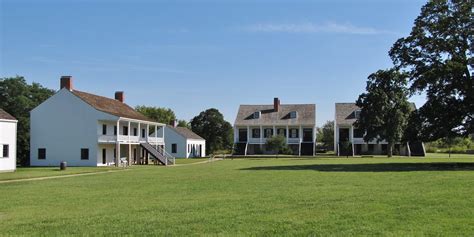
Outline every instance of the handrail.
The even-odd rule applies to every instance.
[[[175,157],[168,153],[168,151],[167,153],[165,149],[159,146],[158,147],[157,151],[158,150],[166,159],[167,164],[169,159],[170,160],[171,160],[174,166],[175,164]]]

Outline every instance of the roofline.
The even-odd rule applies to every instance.
[[[190,138],[187,137],[182,134],[174,127],[170,125],[166,124],[165,127],[168,128],[186,140],[196,140],[205,141],[207,140],[201,137],[200,139]],[[199,135],[195,133],[192,130],[188,129],[195,134],[200,137]]]
[[[0,122],[11,122],[16,123],[19,121],[15,119],[0,119]]]
[[[273,107],[273,104],[240,104],[240,106],[268,106],[272,105]],[[316,106],[316,104],[315,103],[311,104],[306,103],[302,103],[300,104],[279,104],[282,105],[312,105]]]
[[[138,122],[144,123],[157,125],[161,126],[165,126],[167,125],[162,123],[156,122],[155,122],[143,120],[134,119],[125,117],[119,117],[117,116],[118,118],[118,122],[122,120],[122,121],[125,120],[129,121]],[[115,116],[117,115],[113,115]]]

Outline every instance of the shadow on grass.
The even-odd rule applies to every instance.
[[[247,170],[258,171],[267,170],[286,171],[311,170],[325,172],[398,172],[421,171],[474,171],[474,163],[467,163],[444,162],[440,163],[386,163],[364,164],[328,164],[306,165],[277,166],[267,166],[246,168],[240,170]]]

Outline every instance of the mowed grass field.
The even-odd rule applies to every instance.
[[[335,235],[339,236],[358,235],[412,236],[430,235],[474,236],[474,156],[462,156],[465,158],[395,158],[391,159],[383,158],[239,159],[178,167],[136,166],[126,171],[104,174],[37,181],[0,184],[0,235],[49,236],[80,235],[161,235],[184,236],[202,235],[243,236],[253,235],[264,236],[284,235],[313,236]]]

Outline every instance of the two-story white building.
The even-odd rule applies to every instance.
[[[293,152],[294,155],[315,155],[316,127],[316,104],[281,104],[279,98],[274,98],[274,103],[265,105],[240,105],[238,113],[234,125],[234,155],[241,155],[269,154],[273,151],[268,151],[265,144],[267,139],[275,135],[279,135],[284,136],[289,147]]]
[[[17,120],[11,115],[4,110],[0,109],[0,172],[11,172],[16,170],[17,138]]]
[[[354,124],[360,116],[360,108],[354,103],[335,103],[334,138],[335,155],[341,156],[378,155],[387,155],[388,149],[388,143],[385,141],[379,141],[373,140],[366,143],[363,138],[366,132],[354,126]],[[410,156],[424,156],[425,152],[423,143],[406,144],[396,143],[393,152],[394,155]]]
[[[164,151],[165,124],[157,123],[136,111],[124,102],[124,92],[115,92],[115,99],[108,98],[76,90],[73,86],[73,79],[69,76],[62,76],[60,84],[60,90],[54,95],[31,111],[31,142],[30,162],[32,166],[58,166],[63,160],[70,166],[105,166],[125,164],[141,164],[148,163],[149,158],[166,165],[173,163],[173,157]]]

